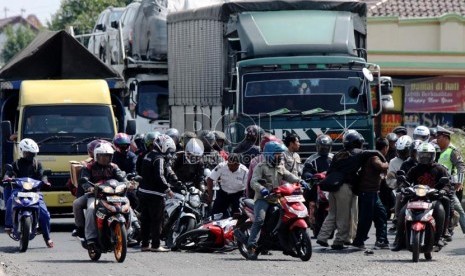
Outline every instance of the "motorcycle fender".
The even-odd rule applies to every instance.
[[[115,222],[121,222],[123,224],[127,223],[126,222],[126,221],[125,217],[121,214],[117,214],[112,216],[107,219],[108,223],[108,226],[110,226]]]
[[[421,222],[413,222],[411,226],[412,230],[417,231],[424,231],[425,229],[425,223]]]
[[[195,221],[196,219],[196,218],[195,214],[191,213],[187,213],[183,212],[182,214],[181,212],[180,219],[184,217],[192,217]]]
[[[305,220],[301,219],[299,219],[295,221],[290,225],[290,229],[291,231],[295,229],[296,228],[304,228],[304,229],[308,228],[308,226]]]

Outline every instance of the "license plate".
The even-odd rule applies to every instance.
[[[289,196],[285,196],[286,200],[289,202],[304,202],[305,200],[303,196],[304,195],[293,195]]]
[[[31,198],[36,196],[37,194],[33,192],[18,192],[17,196],[20,197],[26,197]]]
[[[126,201],[126,198],[122,197],[114,196],[109,196],[108,198],[107,196],[107,201],[113,203],[121,203]]]
[[[407,205],[407,209],[429,209],[431,205],[431,203],[420,201],[416,201],[412,202],[409,202]]]

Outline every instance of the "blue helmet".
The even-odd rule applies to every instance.
[[[284,144],[274,141],[269,141],[271,142],[266,143],[264,147],[263,153],[266,161],[270,162],[271,161],[274,159],[274,154],[279,153],[281,153],[287,150],[286,146]]]

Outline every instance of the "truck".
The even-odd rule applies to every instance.
[[[318,135],[327,134],[334,140],[333,149],[341,148],[343,134],[349,129],[355,129],[365,137],[367,147],[373,148],[375,135],[375,118],[379,117],[384,107],[392,106],[392,83],[389,77],[381,76],[380,66],[367,62],[366,41],[367,37],[366,4],[358,1],[275,0],[219,1],[219,3],[203,7],[173,12],[168,15],[168,57],[169,99],[171,126],[183,130],[197,131],[201,129],[222,130],[235,146],[244,138],[244,127],[254,124],[281,138],[286,135],[295,134],[300,137],[302,155],[307,155],[315,151],[315,140]]]
[[[74,198],[66,184],[69,178],[70,161],[87,159],[87,143],[98,138],[112,141],[116,133],[125,131],[129,134],[135,133],[135,121],[128,121],[125,125],[125,84],[116,71],[103,63],[65,31],[54,32],[43,31],[31,43],[0,70],[1,137],[0,150],[1,154],[0,165],[3,176],[5,165],[19,158],[18,143],[25,138],[30,138],[37,142],[39,147],[38,161],[42,162],[44,168],[53,171],[50,177],[51,187],[43,192],[45,202],[52,214],[71,212]],[[3,188],[0,188],[0,216],[4,217],[5,203],[3,196]]]

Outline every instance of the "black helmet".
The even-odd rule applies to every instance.
[[[179,131],[175,128],[170,128],[164,133],[167,135],[172,138],[176,145],[177,144],[178,144],[180,139],[180,135]]]
[[[407,131],[406,127],[402,126],[398,126],[394,128],[392,132],[398,135],[407,135]]]
[[[362,148],[362,146],[365,141],[363,137],[360,133],[355,130],[349,130],[344,134],[343,139],[343,145],[344,149],[349,150],[357,148]]]
[[[316,142],[316,149],[318,154],[322,156],[326,156],[331,152],[332,146],[332,139],[327,135],[321,135],[317,137]]]

